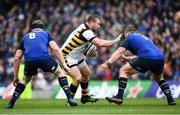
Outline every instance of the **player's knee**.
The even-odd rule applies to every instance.
[[[60,77],[61,76],[65,76],[65,74],[62,70],[61,68],[57,68],[55,72],[53,73],[57,76]]]
[[[128,76],[128,70],[127,72],[124,68],[120,68],[119,73],[120,76],[125,76],[123,77]]]
[[[157,80],[155,81],[160,82],[162,79],[163,81],[163,74],[159,75],[155,74],[153,74],[154,80]]]
[[[119,73],[120,74],[124,74],[125,72],[126,71],[122,68],[120,68]]]
[[[83,82],[87,82],[89,80],[89,76],[84,76],[86,77],[83,76],[81,81]]]
[[[80,83],[82,79],[82,77],[80,75],[79,77],[75,77],[74,80],[78,83]]]
[[[88,81],[89,80],[90,72],[87,71],[87,72],[82,75],[82,81]]]

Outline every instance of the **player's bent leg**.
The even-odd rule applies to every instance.
[[[60,85],[64,91],[67,97],[69,105],[72,106],[77,106],[77,105],[76,101],[72,98],[70,91],[69,84],[68,86],[67,78],[63,70],[58,66],[55,72],[55,76],[56,74],[58,76],[58,80]]]
[[[70,68],[71,74],[71,78],[72,76],[73,81],[70,86],[70,89],[72,97],[74,97],[77,90],[80,82],[82,78],[82,76],[78,67],[76,66],[74,66]]]
[[[82,76],[80,71],[78,67],[76,66],[74,66],[70,68],[71,74],[70,76],[78,82],[76,83],[80,83],[81,79],[82,81]]]
[[[120,76],[118,82],[118,94],[117,92],[116,96],[110,97],[106,97],[106,101],[107,100],[112,103],[114,103],[120,105],[123,103],[123,99],[124,91],[127,85],[128,77],[130,75],[138,73],[138,71],[131,67],[132,66],[128,63],[126,64],[120,68],[119,73]]]
[[[158,74],[153,74],[154,78],[163,92],[165,95],[167,99],[168,105],[176,105],[176,103],[173,98],[168,84],[166,80],[163,79],[163,74],[157,75]]]
[[[23,92],[26,86],[31,79],[31,77],[24,77],[23,80],[22,80],[18,83],[17,84],[17,85],[15,89],[11,99],[8,104],[6,108],[10,109],[13,108],[16,101]]]
[[[125,65],[120,68],[119,73],[120,77],[123,76],[121,77],[128,78],[128,76],[138,73],[140,73],[132,67],[129,63],[126,63]]]
[[[81,87],[81,94],[82,92],[81,103],[83,103],[84,104],[89,102],[94,103],[95,101],[95,103],[100,99],[94,98],[94,95],[89,95],[88,87],[90,72],[90,70],[88,66],[84,60],[81,64],[81,65],[78,66],[82,75],[82,79],[80,83]]]

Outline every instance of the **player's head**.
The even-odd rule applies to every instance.
[[[93,14],[94,15],[91,15],[87,18],[86,23],[91,30],[95,32],[96,30],[97,32],[100,28],[101,22],[101,17],[97,15]]]
[[[40,20],[37,20],[33,21],[31,25],[31,29],[39,28],[44,29],[45,29],[45,27],[44,23]]]
[[[137,30],[134,25],[128,25],[123,31],[123,36],[126,37],[131,33],[134,32],[138,31]]]

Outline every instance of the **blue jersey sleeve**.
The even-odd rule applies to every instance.
[[[24,47],[24,37],[20,42],[20,43],[17,49],[19,49],[23,51],[25,50]]]
[[[125,47],[123,48],[128,49],[129,45],[129,38],[125,38],[122,43],[121,43],[119,47]]]
[[[48,33],[48,42],[52,41],[53,40],[55,39],[52,37],[53,36]]]

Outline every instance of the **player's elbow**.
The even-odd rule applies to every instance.
[[[119,47],[118,50],[119,54],[122,55],[123,55],[126,50],[125,48],[121,47]]]
[[[102,47],[104,46],[104,43],[103,42],[99,42],[97,46]]]

